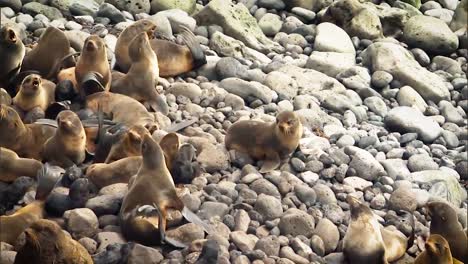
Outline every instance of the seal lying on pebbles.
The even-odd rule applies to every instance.
[[[446,239],[450,247],[451,252],[453,257],[463,262],[467,263],[468,252],[467,235],[462,226],[458,221],[457,214],[455,210],[448,204],[443,202],[435,201],[427,204],[427,208],[430,216],[431,216],[430,231],[431,234],[436,234],[440,235]]]
[[[16,111],[11,107],[4,105],[0,105],[0,147],[4,147],[14,151],[21,157],[26,158],[31,158],[39,160],[42,160],[42,153],[43,146],[47,140],[55,134],[56,128],[48,125],[36,124],[29,124],[25,125]]]
[[[169,108],[165,101],[157,92],[155,88],[159,77],[158,60],[155,53],[151,48],[147,34],[145,32],[141,32],[131,41],[128,47],[128,52],[131,62],[130,70],[125,74],[115,71],[112,74],[112,80],[111,91],[113,92],[127,95],[143,103],[147,103],[154,111],[158,111],[167,116]]]
[[[21,199],[22,199],[26,192],[34,186],[35,180],[30,177],[22,176],[17,178],[4,190],[0,191],[0,215],[4,215],[7,211],[12,209],[15,204]],[[1,153],[0,156],[1,159]]]
[[[182,74],[202,65],[206,64],[206,58],[203,51],[192,32],[186,28],[183,29],[182,36],[187,46],[182,46],[167,40],[153,39],[153,37],[156,25],[151,21],[146,19],[142,19],[129,26],[120,34],[116,44],[116,62],[122,72],[130,71],[131,61],[128,48],[133,38],[141,32],[145,32],[149,37],[151,46],[155,53],[158,59],[159,76],[164,77],[170,77]]]
[[[348,194],[347,201],[351,209],[351,219],[346,233],[343,239],[343,252],[346,259],[350,264],[355,263],[389,263],[397,260],[405,254],[408,244],[406,237],[399,231],[390,227],[382,228],[370,208],[352,196]]]
[[[25,176],[35,178],[38,172],[42,167],[42,163],[34,159],[25,158],[21,158],[13,151],[6,148],[0,148],[0,181],[6,182],[10,182],[14,181],[21,176]]]
[[[190,184],[194,178],[198,176],[201,172],[201,168],[199,163],[196,159],[196,150],[194,146],[188,143],[186,143],[179,148],[170,168],[171,174],[176,184]]]
[[[39,72],[39,74],[47,79],[55,78],[65,57],[70,53],[70,42],[61,30],[51,26],[48,26],[38,41],[36,46],[29,52],[25,56],[21,68],[21,72],[34,70]],[[72,56],[67,61],[68,67],[75,63]]]
[[[37,221],[25,230],[26,240],[25,244],[18,252],[15,259],[15,264],[47,264],[62,263],[85,264],[92,264],[93,262],[91,257],[86,249],[82,245],[65,234],[58,224],[52,221],[43,219]]]
[[[425,244],[425,250],[416,257],[414,264],[460,264],[463,263],[452,257],[452,256],[449,244],[441,235],[436,234],[432,234],[427,240]]]
[[[55,84],[47,80],[41,78],[41,76],[36,74],[30,74],[21,83],[19,91],[13,99],[13,104],[22,111],[27,112],[31,111],[35,108],[39,108],[41,110],[45,113],[48,106],[55,101]]]
[[[145,134],[150,132],[146,128],[140,125],[131,126],[127,131],[123,133],[119,140],[112,145],[108,155],[104,163],[109,163],[128,157],[137,156],[141,156],[141,145],[142,139]]]
[[[75,68],[75,76],[77,83],[79,92],[83,97],[101,91],[109,91],[111,82],[111,73],[109,64],[107,60],[107,53],[104,41],[98,35],[90,35],[85,41],[84,46]]]
[[[52,137],[45,143],[44,148],[43,160],[47,161],[65,168],[69,167],[75,164],[79,165],[84,161],[86,154],[86,136],[85,131],[81,122],[77,115],[71,111],[68,110],[60,112],[57,118],[58,127],[54,136]]]
[[[22,41],[17,34],[13,28],[8,26],[4,26],[0,28],[0,62],[1,60],[0,69],[0,87],[8,89],[10,82],[20,71],[22,64],[23,59],[25,55],[25,47]],[[9,91],[11,96],[14,91]]]
[[[88,179],[84,178],[81,178],[74,181],[70,187],[68,195],[58,192],[52,191],[49,195],[46,200],[45,209],[48,214],[55,216],[61,217],[65,211],[77,208],[84,208],[90,194],[88,183]]]
[[[302,136],[303,130],[301,122],[298,116],[293,111],[283,111],[276,116],[276,123],[268,123],[259,121],[249,120],[240,121],[235,123],[228,129],[225,140],[226,149],[230,150],[233,149],[237,151],[246,153],[256,160],[265,160],[260,171],[263,173],[271,171],[275,169],[280,165],[281,159],[284,159],[296,149]]]
[[[89,166],[86,171],[86,177],[99,188],[101,188],[112,184],[119,183],[128,183],[131,177],[136,174],[141,166],[142,162],[142,156],[134,156],[117,160],[111,163],[96,163]]]

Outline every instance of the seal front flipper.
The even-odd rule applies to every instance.
[[[191,53],[193,58],[193,64],[194,68],[197,68],[207,63],[206,57],[203,50],[200,45],[196,39],[194,34],[186,27],[181,25],[182,33],[180,34]]]
[[[167,115],[169,112],[169,107],[167,103],[162,97],[162,96],[158,94],[154,96],[154,99],[146,101],[151,109],[156,112],[160,112],[164,115]]]
[[[104,80],[102,75],[101,74],[97,72],[92,71],[87,73],[86,73],[83,78],[81,85],[81,89],[84,97],[88,96],[95,93],[107,91],[106,90],[102,83],[103,83]]]
[[[190,222],[198,225],[202,227],[206,233],[207,232],[210,236],[210,234],[213,234],[213,230],[211,226],[202,221],[198,216],[186,207],[184,205],[183,211],[182,209],[182,214],[186,220]]]
[[[261,168],[259,172],[262,173],[267,173],[272,171],[280,166],[280,162],[281,162],[280,158],[276,152],[270,152],[267,156],[263,163]]]

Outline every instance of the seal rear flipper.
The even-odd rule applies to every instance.
[[[42,169],[38,171],[37,178],[38,185],[36,192],[36,200],[40,200],[44,201],[52,190],[58,185],[61,181],[62,176],[65,170],[57,166],[52,166],[47,163],[45,163],[42,168]]]
[[[103,77],[100,73],[96,72],[89,72],[83,77],[83,81],[80,85],[82,95],[85,97],[95,93],[102,92],[106,91],[105,87],[102,85],[103,81]]]
[[[169,112],[169,107],[166,101],[160,95],[156,95],[154,99],[152,100],[148,100],[147,102],[152,110],[156,112],[160,112],[164,115],[167,115]]]
[[[280,166],[280,163],[281,161],[277,153],[271,153],[268,158],[264,160],[261,168],[259,172],[262,173],[267,173],[272,171]]]
[[[180,34],[182,37],[185,43],[189,49],[192,55],[193,60],[194,68],[197,68],[207,63],[206,57],[203,50],[200,45],[196,39],[194,34],[186,27],[182,25],[180,25],[182,31]]]
[[[62,111],[66,110],[70,110],[70,106],[71,102],[69,101],[64,101],[60,102],[56,102],[52,103],[46,110],[45,113],[45,118],[55,120],[58,114]]]
[[[182,214],[186,220],[190,222],[198,225],[202,227],[206,233],[207,232],[209,234],[213,234],[213,230],[211,226],[202,221],[198,216],[186,207],[184,205],[183,211],[182,209]]]
[[[197,119],[199,118],[195,117],[189,120],[185,120],[179,123],[173,124],[171,124],[168,128],[164,129],[167,133],[176,132],[177,132],[193,124],[199,120]]]

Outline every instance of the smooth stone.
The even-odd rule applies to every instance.
[[[351,40],[348,34],[344,30],[337,26],[331,23],[326,22],[318,25],[316,29],[316,34],[314,42],[314,47],[315,51],[328,52],[349,53],[355,55],[355,50]]]
[[[336,251],[335,250],[338,245],[339,239],[340,239],[340,235],[337,226],[331,222],[331,221],[326,218],[322,218],[318,223],[316,227],[315,226],[314,234],[317,235],[323,240],[325,249],[325,254],[332,253],[330,252]]]
[[[347,154],[352,158],[349,166],[357,171],[358,176],[366,180],[373,181],[377,179],[378,177],[386,175],[384,167],[368,152],[357,147],[350,146],[345,148],[345,153]]]
[[[261,193],[258,196],[254,206],[254,209],[264,217],[264,220],[273,220],[280,217],[283,213],[283,209],[281,204],[281,200],[278,199],[272,196]]]
[[[290,235],[294,236],[303,235],[307,237],[312,235],[315,224],[314,218],[308,214],[300,210],[294,208],[290,208],[292,209],[287,210],[280,219],[278,226],[280,230],[282,235]]]
[[[406,188],[399,188],[394,191],[391,195],[390,199],[389,200],[389,208],[396,211],[402,210],[410,212],[412,212],[416,210],[417,206],[416,194],[410,189]]]
[[[409,86],[402,86],[404,87],[400,88],[396,98],[400,106],[416,107],[421,113],[424,113],[427,107],[427,104],[420,94],[411,87]]]

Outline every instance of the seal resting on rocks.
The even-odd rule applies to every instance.
[[[55,103],[55,84],[47,80],[41,78],[41,76],[36,74],[30,74],[21,83],[19,91],[13,99],[13,103],[15,107],[26,113],[36,108],[43,112],[44,114],[41,118],[45,116],[45,112],[50,104]]]
[[[22,176],[26,176],[28,177],[35,178],[38,172],[42,167],[42,163],[34,159],[25,158],[21,158],[13,151],[6,148],[0,147],[0,181],[7,182],[11,182]]]
[[[67,263],[80,264],[93,264],[92,259],[87,250],[82,245],[65,234],[58,224],[52,221],[44,219],[40,219],[25,230],[26,239],[26,243],[17,253],[14,264],[63,264]]]
[[[281,159],[285,159],[289,155],[296,149],[302,136],[303,128],[299,117],[293,111],[283,111],[277,115],[275,123],[268,123],[260,121],[248,120],[239,121],[231,125],[228,130],[225,139],[226,148],[229,150],[233,149],[240,152],[246,153],[254,159],[264,161],[260,172],[265,173],[274,170],[280,165]]]
[[[463,263],[452,257],[452,256],[449,244],[441,235],[436,234],[432,234],[427,240],[425,244],[425,250],[416,257],[414,264],[461,264]]]
[[[11,210],[16,203],[21,199],[22,199],[26,192],[32,188],[35,182],[34,178],[23,176],[17,178],[5,189],[0,192],[0,215],[5,215],[6,211]],[[1,159],[1,154],[0,157]]]
[[[6,26],[2,26],[0,29],[0,62],[1,60],[0,69],[0,87],[8,90],[11,80],[15,78],[20,71],[22,64],[23,59],[25,55],[25,47],[22,41],[18,35],[12,27]],[[13,91],[9,90],[11,96],[15,92]]]
[[[84,178],[81,178],[76,180],[71,184],[68,195],[61,193],[53,191],[50,193],[46,200],[45,208],[48,214],[55,216],[61,217],[65,211],[77,208],[84,208],[87,201],[90,193],[88,183],[88,179]]]
[[[86,171],[86,177],[99,188],[101,188],[112,184],[119,183],[128,183],[131,177],[137,173],[141,165],[142,161],[142,156],[134,156],[117,160],[113,162],[109,163],[96,163],[89,166]]]

